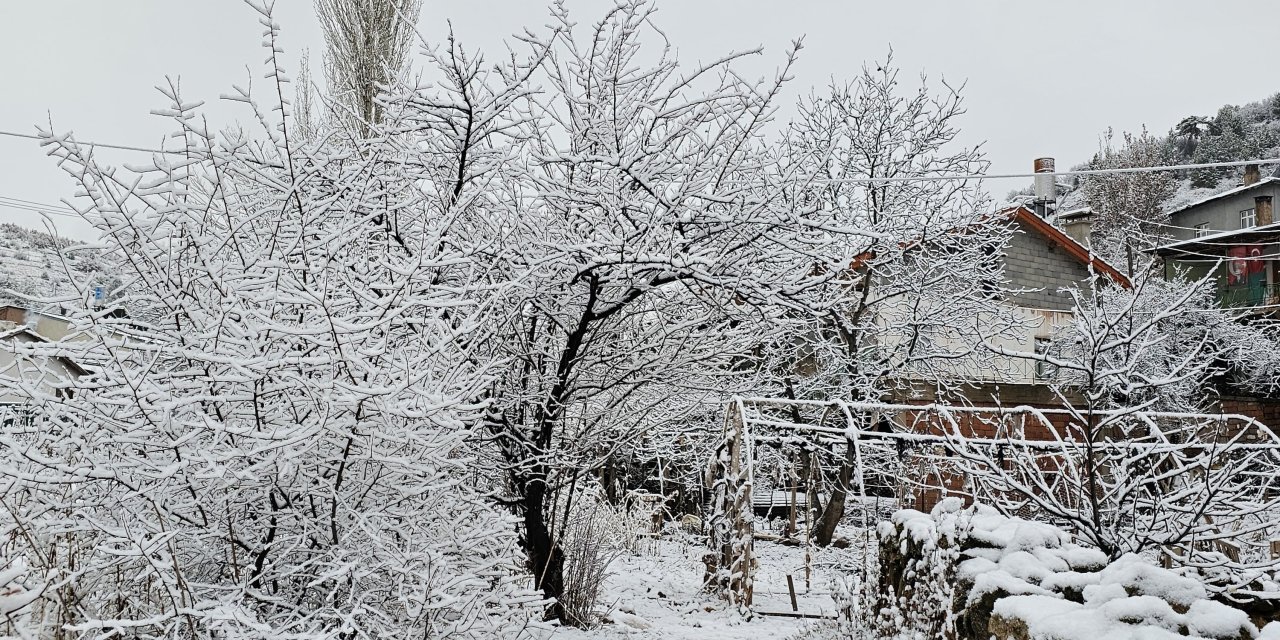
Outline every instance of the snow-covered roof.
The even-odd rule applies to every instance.
[[[47,337],[43,336],[28,326],[23,325],[12,328],[0,330],[0,340],[6,340],[24,338],[30,342],[34,342],[49,343],[50,341]],[[85,375],[87,372],[82,366],[73,359],[65,355],[54,355],[53,357],[61,361],[71,370],[80,375]]]
[[[12,328],[0,330],[0,340],[12,338],[20,335],[24,335],[41,342],[48,342],[48,339],[42,336],[26,326],[18,326]]]
[[[1171,243],[1146,250],[1164,256],[1185,252],[1205,253],[1205,250],[1223,252],[1229,245],[1223,242],[1244,243],[1273,242],[1280,239],[1280,222],[1272,224],[1214,233],[1186,240]]]
[[[1280,184],[1280,178],[1272,176],[1268,176],[1252,184],[1239,186],[1210,196],[1183,206],[1169,213],[1172,216],[1200,206],[1218,199],[1235,195],[1264,186]]]

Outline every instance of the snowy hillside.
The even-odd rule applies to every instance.
[[[8,223],[0,225],[0,304],[23,302],[26,297],[43,298],[67,295],[74,292],[77,287],[72,283],[96,281],[101,270],[92,250],[82,248],[65,251],[79,243]]]
[[[1169,127],[1166,133],[1144,131],[1139,134],[1119,134],[1109,131],[1104,133],[1101,147],[1094,157],[1069,168],[1075,170],[1161,165],[1182,165],[1240,161],[1280,157],[1280,93],[1268,98],[1243,105],[1224,105],[1213,115],[1190,115]],[[1171,184],[1161,187],[1158,210],[1146,212],[1147,216],[1157,217],[1238,185],[1244,172],[1242,167],[1228,168],[1207,168],[1177,171],[1165,175],[1171,177]],[[1059,212],[1091,207],[1095,212],[1105,211],[1111,204],[1098,197],[1090,201],[1087,177],[1074,176],[1058,180]],[[1032,197],[1032,189],[1029,185],[1008,194],[1006,199],[1012,203],[1028,204]],[[1263,166],[1262,175],[1272,174],[1277,166]]]

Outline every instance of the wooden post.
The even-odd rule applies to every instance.
[[[729,536],[721,565],[729,569],[728,597],[733,604],[751,606],[753,597],[752,573],[754,562],[753,545],[752,480],[751,441],[746,432],[745,417],[731,407],[728,416],[731,433],[729,439],[729,464],[726,503],[732,505]]]
[[[790,538],[795,534],[797,522],[796,520],[797,492],[796,482],[794,476],[794,471],[792,469],[790,481],[791,488],[790,497],[790,509],[788,529],[788,533],[787,537]]]
[[[791,606],[793,612],[798,612],[798,605],[796,593],[793,578],[791,574],[787,574],[786,577],[790,598]]]
[[[1270,554],[1272,559],[1276,559],[1280,558],[1280,539],[1271,539],[1270,542]]]
[[[810,472],[805,479],[806,487],[805,530],[805,550],[804,559],[805,581],[806,592],[811,591],[811,553],[812,545],[811,528],[812,524],[810,508],[816,495],[813,481],[816,465],[811,456],[810,461]]]

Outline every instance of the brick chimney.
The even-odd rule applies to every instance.
[[[1255,197],[1255,226],[1271,225],[1274,221],[1273,208],[1273,201],[1272,196],[1268,195]]]
[[[1259,164],[1250,164],[1245,166],[1243,185],[1246,186],[1257,183],[1261,177]]]

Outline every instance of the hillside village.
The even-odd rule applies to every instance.
[[[1132,133],[1105,132],[1093,158],[1028,158],[1018,183],[996,181],[982,145],[962,142],[969,93],[903,68],[890,53],[825,86],[793,86],[802,43],[778,56],[772,76],[750,72],[748,50],[696,63],[680,56],[651,0],[574,12],[559,3],[491,59],[449,38],[420,47],[422,0],[315,0],[325,44],[322,79],[313,80],[306,54],[293,71],[273,4],[243,7],[262,26],[263,81],[230,90],[241,120],[218,132],[175,80],[161,89],[160,119],[180,147],[113,146],[132,161],[106,163],[96,142],[52,126],[28,137],[74,186],[62,209],[93,229],[84,241],[17,224],[0,223],[0,639],[704,638],[1038,640],[1149,638],[1280,639],[1280,94]]]

